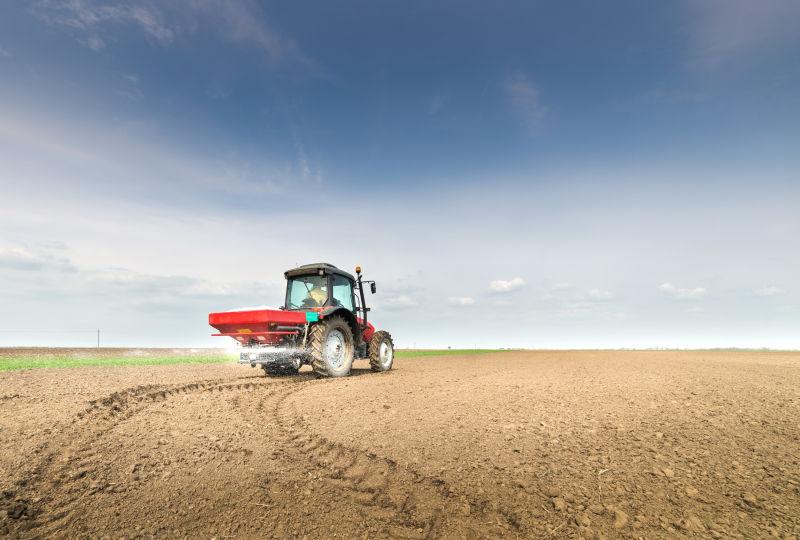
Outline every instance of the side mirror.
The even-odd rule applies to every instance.
[[[373,281],[370,285],[372,295],[376,293],[376,285]]]

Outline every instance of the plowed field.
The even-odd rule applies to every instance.
[[[0,534],[12,537],[271,537],[348,538],[551,537],[555,538],[796,537],[800,532],[800,354],[741,352],[536,352],[397,359],[393,371],[375,375],[362,361],[347,379],[317,380],[308,372],[292,378],[265,378],[262,371],[228,364],[28,370],[0,372]]]

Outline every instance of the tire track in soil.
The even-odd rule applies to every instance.
[[[445,536],[473,537],[498,536],[527,536],[528,532],[515,514],[485,499],[458,491],[443,480],[425,475],[407,466],[402,466],[392,459],[380,456],[372,452],[332,441],[311,429],[303,422],[301,413],[292,407],[288,400],[298,389],[278,389],[274,394],[264,397],[259,406],[260,411],[270,406],[275,412],[276,425],[287,449],[283,456],[287,462],[305,464],[306,469],[315,469],[319,480],[325,483],[329,493],[346,494],[349,500],[363,509],[363,514],[371,519],[379,519],[387,525],[383,532],[392,537],[405,538],[435,538]],[[319,381],[323,384],[332,384],[332,381]]]
[[[295,473],[294,478],[303,482],[311,472],[326,485],[322,500],[315,494],[316,503],[324,505],[340,504],[339,498],[343,493],[364,518],[382,523],[382,532],[390,537],[405,538],[433,538],[456,535],[461,537],[510,536],[525,536],[529,533],[516,514],[475,495],[460,492],[441,479],[431,477],[372,452],[332,441],[311,429],[287,400],[307,384],[336,384],[307,377],[281,380],[247,377],[245,382],[212,380],[176,385],[142,385],[119,391],[89,402],[89,406],[75,417],[70,428],[53,438],[19,497],[30,519],[17,521],[16,533],[23,537],[47,537],[67,532],[81,502],[76,494],[89,489],[92,473],[103,463],[96,460],[98,444],[114,426],[145,411],[152,405],[183,395],[219,392],[241,392],[266,390],[258,396],[256,410],[265,413],[282,444],[282,452],[274,457],[284,462],[286,470]]]
[[[96,454],[94,447],[116,425],[146,410],[149,406],[176,396],[206,392],[219,392],[252,390],[262,386],[274,387],[303,381],[268,381],[262,378],[246,377],[246,382],[229,381],[214,379],[178,385],[140,385],[111,393],[107,396],[89,401],[88,407],[76,415],[69,427],[39,448],[43,455],[16,496],[14,505],[19,513],[27,515],[30,519],[17,522],[19,534],[47,537],[63,531],[62,527],[67,523],[75,508],[81,502],[72,495],[78,491],[77,484],[85,484],[96,467],[92,461]],[[46,511],[56,507],[57,511]]]

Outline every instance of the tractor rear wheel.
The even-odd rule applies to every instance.
[[[391,336],[387,331],[376,331],[373,335],[369,342],[369,358],[372,371],[380,372],[390,370],[392,366],[394,357],[394,348]]]
[[[312,360],[312,366],[315,373],[322,377],[340,377],[349,375],[353,363],[355,347],[352,330],[346,320],[341,317],[334,316],[313,325],[309,331],[308,342],[308,347]]]

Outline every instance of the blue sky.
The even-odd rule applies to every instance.
[[[102,327],[110,345],[214,345],[204,321],[207,311],[281,302],[282,272],[293,265],[322,259],[347,268],[359,263],[379,284],[374,320],[394,333],[399,345],[552,347],[731,346],[800,347],[800,33],[800,6],[796,2],[546,3],[297,3],[203,0],[109,2],[76,0],[0,4],[0,344],[77,344],[86,338],[73,330]]]

